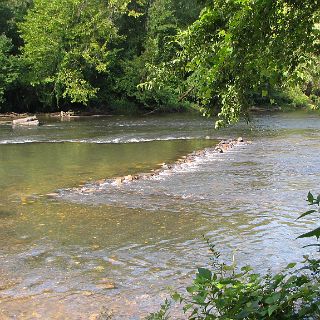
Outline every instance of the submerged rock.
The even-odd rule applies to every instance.
[[[117,288],[114,282],[114,281],[111,280],[107,278],[102,278],[96,285],[97,288],[100,289],[115,289]]]

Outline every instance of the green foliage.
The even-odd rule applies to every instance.
[[[310,108],[310,109],[314,108],[313,103],[310,97],[308,97],[299,85],[294,85],[296,86],[290,86],[282,89],[275,92],[270,92],[270,93],[269,97],[272,102],[272,104],[276,104],[282,108],[280,109],[287,110],[294,110],[303,108],[306,109]]]
[[[307,200],[310,206],[316,206],[319,208],[309,210],[303,213],[298,219],[300,219],[314,213],[319,213],[320,203],[320,196],[319,194],[316,198],[311,192],[309,192],[307,198]],[[303,234],[298,237],[299,238],[303,238],[316,237],[318,240],[320,237],[320,227],[317,228],[309,232]],[[312,246],[319,246],[319,252],[320,250],[320,244],[315,244]]]
[[[19,51],[19,47],[23,45],[22,39],[20,37],[18,30],[17,23],[22,21],[28,9],[31,7],[33,0],[2,0],[0,4],[0,33],[4,33],[7,37],[11,39],[13,46],[12,53],[16,55]]]
[[[176,39],[179,50],[176,58],[166,65],[166,72],[171,72],[182,82],[184,87],[193,88],[191,98],[203,107],[203,112],[208,115],[219,113],[220,120],[215,124],[219,127],[224,124],[236,122],[241,114],[246,115],[249,107],[254,103],[253,93],[268,97],[271,88],[279,87],[293,78],[298,66],[307,62],[310,54],[316,50],[317,31],[315,26],[319,19],[319,1],[311,0],[300,2],[285,0],[227,0],[206,1],[206,6],[202,11],[198,20],[185,30],[181,31]],[[149,80],[151,86],[160,85],[167,80],[168,76],[163,79],[159,73],[155,73],[156,81]]]
[[[96,94],[99,88],[93,85],[94,78],[99,74],[108,72],[110,64],[115,57],[115,50],[110,48],[112,43],[118,39],[117,31],[112,18],[126,6],[127,2],[122,0],[108,2],[101,0],[35,0],[33,8],[28,11],[24,22],[19,25],[22,37],[24,41],[23,54],[22,58],[30,67],[27,76],[27,81],[37,88],[38,92],[44,104],[52,105],[59,104],[59,99],[64,99],[73,103],[87,104]]]
[[[4,100],[4,95],[6,91],[16,80],[18,78],[19,74],[18,66],[16,58],[10,54],[13,46],[10,39],[9,39],[4,35],[0,35],[0,105]]]
[[[3,62],[0,103],[7,99],[8,105],[21,111],[29,109],[30,105],[46,110],[87,105],[110,110],[110,101],[128,101],[131,106],[138,106],[146,112],[178,110],[187,106],[200,109],[205,115],[219,114],[218,126],[238,121],[240,115],[247,115],[248,107],[257,103],[279,103],[292,107],[306,107],[318,108],[320,104],[319,63],[320,41],[319,0],[308,0],[303,2],[288,0],[217,0],[213,1],[171,0],[3,0],[0,4],[0,34],[4,35],[10,44],[2,45],[1,58]],[[280,93],[278,101],[272,94]],[[17,75],[18,81],[9,80]]]
[[[173,0],[172,3],[173,9],[179,26],[183,29],[187,27],[193,23],[194,21],[198,19],[200,13],[204,6],[204,1],[200,0]]]
[[[170,86],[166,85],[160,88],[148,88],[151,90],[144,90],[139,84],[146,82],[150,74],[150,67],[161,64],[166,61],[168,61],[174,56],[175,52],[174,47],[169,44],[173,36],[177,33],[178,29],[177,20],[174,14],[172,0],[154,0],[145,6],[145,27],[143,44],[141,50],[134,51],[130,60],[127,56],[122,62],[121,67],[123,74],[115,80],[115,89],[123,95],[134,101],[139,105],[143,105],[145,109],[155,110],[172,109],[178,108],[178,104],[174,90]]]
[[[277,320],[292,319],[303,320],[320,318],[320,259],[312,259],[305,255],[303,263],[290,263],[280,272],[273,274],[269,273],[264,275],[254,273],[250,266],[246,266],[239,269],[234,263],[228,265],[220,261],[220,254],[211,243],[207,240],[211,253],[211,268],[199,268],[191,286],[187,287],[187,296],[176,292],[172,296],[173,300],[183,305],[183,309],[188,319],[195,320],[223,319],[228,320],[234,319],[253,320]],[[320,206],[320,195],[316,198],[309,192],[307,199],[310,206]],[[320,238],[320,229],[318,228],[304,234],[298,238],[314,237]],[[301,215],[298,219],[303,218],[319,210],[311,209]]]
[[[169,300],[166,299],[164,303],[165,304],[162,304],[160,309],[158,312],[152,313],[145,318],[145,320],[168,320],[169,318],[169,314],[170,304]]]
[[[190,295],[186,298],[179,296],[179,300],[185,303],[184,312],[190,312],[189,319],[293,319],[306,319],[310,317],[313,319],[320,316],[319,299],[319,281],[307,271],[304,273],[293,269],[297,264],[289,264],[286,269],[281,272],[274,275],[269,274],[263,275],[253,273],[252,269],[247,266],[238,270],[233,266],[229,266],[222,264],[220,270],[213,271],[203,268],[199,268],[192,285],[186,289]]]

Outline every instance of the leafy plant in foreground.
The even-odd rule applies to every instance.
[[[316,198],[311,192],[309,192],[307,197],[307,201],[308,201],[310,206],[318,206],[318,210],[316,209],[312,209],[305,212],[297,219],[299,219],[311,214],[318,212],[319,212],[320,204],[320,196],[319,194]],[[320,227],[317,228],[309,232],[303,234],[298,237],[299,238],[303,238],[316,237],[318,240],[320,236]],[[317,244],[308,245],[311,246],[318,246],[320,251],[320,244],[317,243]]]
[[[250,266],[243,267],[239,270],[234,264],[228,265],[220,261],[220,253],[216,251],[215,246],[208,242],[212,257],[212,268],[199,268],[195,278],[191,286],[187,288],[187,297],[175,292],[171,297],[181,303],[187,318],[191,320],[228,319],[250,319],[255,320],[272,319],[276,320],[288,319],[307,320],[320,318],[320,259],[311,259],[306,255],[301,267],[296,263],[291,263],[279,273],[262,275],[253,272]],[[319,227],[304,234],[298,238],[313,237],[319,238]],[[320,196],[316,198],[309,192],[308,197],[309,204],[319,206]],[[313,208],[301,215],[298,219],[316,212]],[[159,317],[158,319],[168,319]]]
[[[144,320],[169,320],[169,314],[168,314],[171,303],[170,302],[167,298],[164,303],[161,306],[159,311],[154,313],[152,313]]]

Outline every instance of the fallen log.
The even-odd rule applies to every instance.
[[[29,117],[18,119],[13,120],[12,123],[13,126],[38,126],[39,124],[39,122],[36,116],[33,116]]]

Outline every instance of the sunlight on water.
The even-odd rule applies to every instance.
[[[317,191],[320,174],[318,156],[320,152],[320,123],[319,116],[294,113],[258,116],[249,126],[245,124],[214,132],[212,120],[183,115],[140,119],[115,117],[62,122],[43,120],[43,125],[38,128],[13,130],[9,125],[0,125],[0,267],[0,304],[3,315],[10,318],[18,314],[24,319],[31,319],[34,309],[40,318],[61,319],[67,315],[73,319],[86,319],[104,306],[115,311],[115,318],[136,318],[154,309],[164,298],[167,286],[182,288],[190,281],[196,267],[208,264],[208,249],[202,238],[204,233],[216,244],[227,259],[234,254],[239,264],[252,263],[258,270],[277,269],[307,252],[301,247],[307,242],[295,240],[296,235],[311,227],[312,221],[294,221],[298,214],[306,208],[304,200],[308,190]],[[95,190],[94,181],[123,175],[148,172],[164,163],[171,163],[190,152],[215,145],[219,139],[238,136],[253,140],[253,144],[235,148],[226,153],[201,156],[191,163],[165,172],[155,179],[139,180],[119,186],[106,183]],[[91,192],[81,192],[81,187],[92,185]]]

